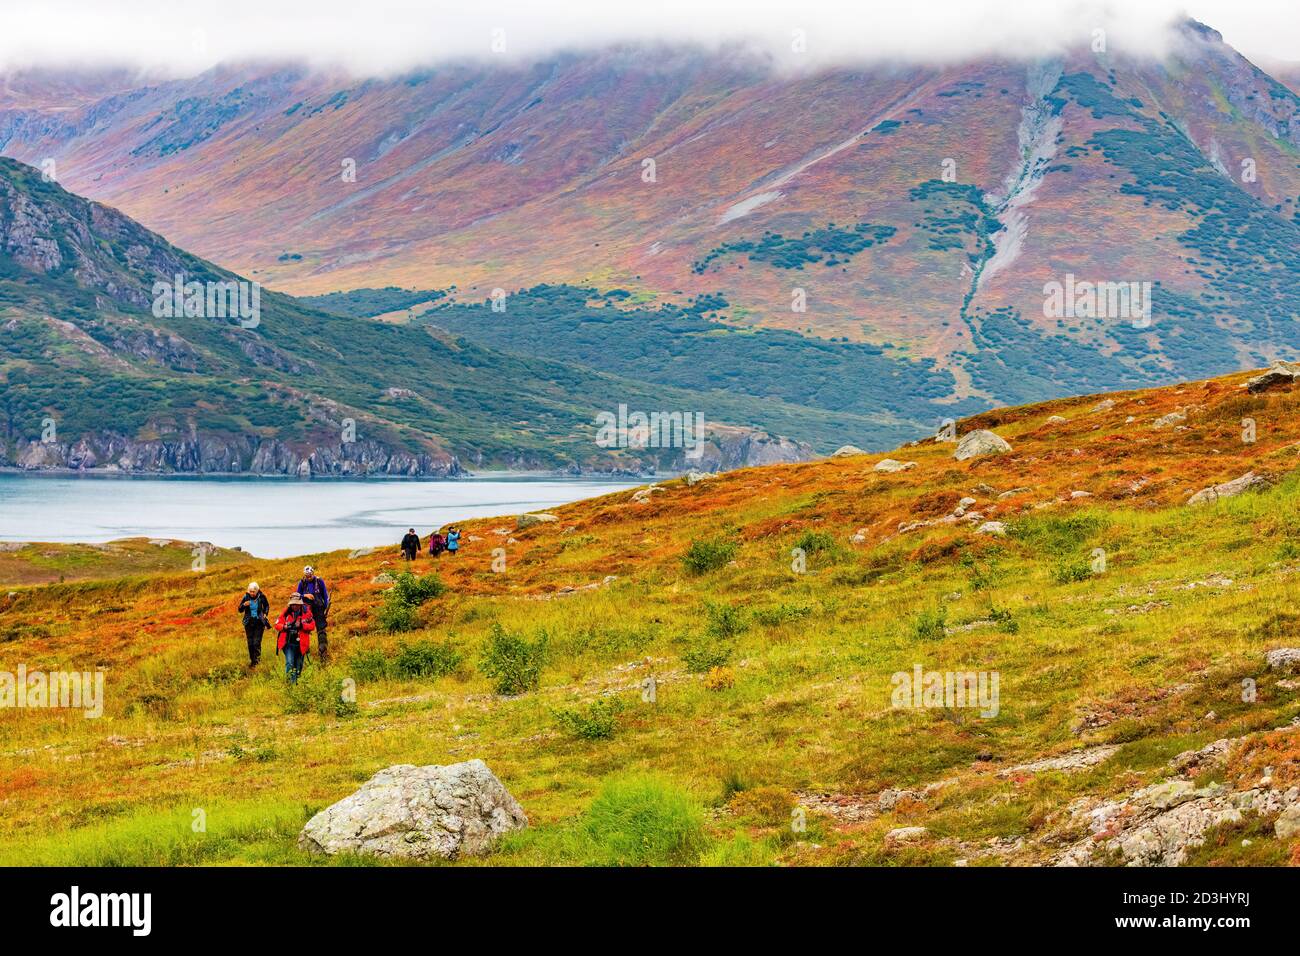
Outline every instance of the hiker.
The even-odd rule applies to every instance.
[[[435,531],[430,535],[429,550],[430,555],[437,558],[446,548],[446,540],[440,532]]]
[[[446,537],[446,545],[447,551],[454,556],[458,551],[460,539],[460,530],[452,526],[449,530]]]
[[[328,660],[328,646],[327,635],[330,598],[325,582],[315,574],[313,567],[309,565],[303,569],[303,577],[298,584],[296,591],[306,603],[310,610],[318,637],[321,665],[325,665]]]
[[[276,621],[274,627],[278,633],[277,652],[283,650],[285,657],[285,671],[290,683],[295,683],[301,673],[310,644],[309,633],[316,626],[311,610],[304,602],[302,595],[294,593],[289,600],[288,605]]]
[[[401,541],[401,550],[405,559],[409,561],[415,560],[420,548],[420,537],[415,533],[414,528],[410,528]]]
[[[261,591],[257,582],[251,582],[241,599],[238,610],[242,617],[246,636],[250,667],[254,667],[259,663],[264,630],[268,623],[269,601]]]

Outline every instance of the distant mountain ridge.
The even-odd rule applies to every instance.
[[[360,79],[288,65],[221,67],[191,79],[151,83],[130,75],[13,74],[0,86],[0,151],[33,163],[53,158],[62,182],[120,207],[189,248],[277,289],[308,294],[386,286],[447,290],[450,302],[472,303],[545,285],[625,292],[638,304],[726,299],[713,318],[743,328],[783,328],[826,339],[871,343],[891,361],[933,358],[951,378],[948,400],[994,404],[1207,376],[1300,354],[1300,299],[1288,277],[1300,269],[1300,96],[1229,48],[1212,28],[1190,20],[1172,27],[1169,57],[1158,62],[1080,47],[1054,61],[877,66],[784,74],[753,55],[625,46],[527,64],[455,63],[390,79]],[[1072,276],[1083,282],[1150,282],[1155,294],[1150,328],[1100,316],[1076,321],[1044,313],[1044,287]],[[907,421],[915,434],[936,424],[929,410]]]
[[[456,476],[468,467],[640,473],[693,467],[709,470],[808,458],[812,447],[774,432],[808,435],[826,447],[848,420],[865,429],[871,422],[790,403],[648,384],[553,361],[506,355],[436,330],[331,315],[269,290],[180,250],[115,210],[68,193],[33,168],[0,158],[0,465],[37,469],[310,475]],[[689,413],[703,423],[694,445],[598,444],[598,416],[620,407]]]

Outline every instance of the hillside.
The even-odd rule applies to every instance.
[[[559,508],[556,521],[517,530],[507,518],[467,522],[464,554],[436,565],[446,591],[402,612],[385,579],[401,569],[392,553],[312,555],[335,592],[329,669],[310,664],[298,691],[287,691],[274,659],[248,674],[233,603],[252,574],[280,605],[303,560],[263,561],[187,573],[15,588],[0,604],[4,656],[32,668],[106,668],[104,719],[57,711],[0,711],[0,863],[303,863],[294,838],[309,814],[349,793],[383,766],[484,759],[522,804],[532,824],[485,859],[488,864],[651,863],[859,865],[1125,862],[1270,865],[1300,862],[1300,845],[1284,826],[1300,797],[1300,656],[1294,630],[1299,530],[1300,386],[1289,372],[1258,394],[1244,388],[1248,375],[996,410],[959,422],[959,436],[990,428],[1012,446],[1003,454],[957,460],[952,443],[928,440],[893,451],[883,469],[877,454],[750,469]],[[895,680],[915,670],[996,674],[1001,688],[992,708],[896,706]],[[538,687],[502,696],[485,653],[516,638],[544,649]],[[648,808],[638,843],[609,822],[627,805]],[[1204,503],[1199,491],[1253,474],[1245,492]],[[192,829],[195,807],[204,810],[206,831]],[[355,701],[339,694],[346,678],[355,680]]]
[[[852,436],[906,431],[899,421],[853,409],[847,415],[793,402],[762,400],[702,383],[695,389],[639,381],[545,358],[502,354],[454,336],[409,325],[379,323],[317,311],[184,252],[115,210],[77,197],[21,163],[0,158],[0,463],[25,468],[112,469],[145,472],[248,472],[269,474],[455,476],[468,467],[644,472],[685,466],[712,469],[809,457],[813,446],[829,451]],[[703,420],[699,458],[688,462],[683,446],[637,449],[598,444],[598,415],[622,405],[635,411],[688,413]],[[155,283],[176,287],[176,276],[199,286],[199,309],[173,308],[173,295],[157,296]],[[212,309],[214,287],[235,288],[242,311]]]
[[[1054,61],[786,70],[744,52],[631,46],[553,57],[540,63],[466,61],[393,78],[359,78],[287,65],[225,66],[189,79],[146,82],[125,73],[19,72],[0,84],[0,152],[34,163],[51,157],[67,185],[117,207],[212,260],[290,293],[313,294],[381,287],[442,290],[448,301],[480,305],[493,292],[570,286],[656,305],[725,301],[710,317],[738,327],[788,330],[826,342],[871,345],[885,382],[917,377],[952,401],[992,405],[1205,377],[1297,355],[1300,306],[1290,277],[1300,269],[1300,101],[1287,66],[1278,80],[1240,56],[1210,27],[1188,20],[1172,27],[1168,57],[1157,61],[1079,47]],[[1045,285],[1079,282],[1150,282],[1151,323],[1136,325],[1116,315],[1047,315]],[[934,424],[929,414],[912,413],[913,435]],[[807,311],[791,308],[800,289]]]

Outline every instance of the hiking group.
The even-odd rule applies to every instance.
[[[457,527],[451,526],[445,535],[436,530],[429,535],[428,552],[432,557],[439,557],[444,551],[454,556],[458,553],[461,533]],[[400,549],[405,559],[409,561],[415,560],[421,551],[421,538],[411,527],[402,539]]]
[[[259,664],[264,630],[271,626],[277,633],[277,654],[284,652],[286,677],[294,684],[301,673],[310,650],[310,635],[314,630],[318,641],[320,661],[322,665],[328,662],[328,615],[330,607],[330,595],[325,582],[310,565],[303,568],[303,575],[284,610],[272,625],[269,618],[270,603],[257,582],[251,582],[240,600],[237,612],[242,615],[251,669]],[[453,525],[445,535],[437,530],[430,535],[428,553],[438,558],[444,551],[454,555],[459,551],[461,532]],[[400,550],[407,561],[414,560],[421,550],[421,539],[411,527],[401,541]]]
[[[324,580],[316,574],[312,566],[305,566],[302,577],[283,611],[272,625],[269,620],[270,603],[256,581],[250,583],[238,606],[238,612],[242,615],[249,657],[249,667],[259,664],[264,630],[270,625],[277,633],[277,654],[283,651],[285,658],[285,673],[291,683],[297,682],[310,649],[310,633],[315,630],[318,640],[321,664],[328,661],[328,619],[330,596]]]

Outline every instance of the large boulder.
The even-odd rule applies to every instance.
[[[956,460],[961,461],[972,458],[990,455],[1004,454],[1012,450],[1011,446],[1002,438],[989,430],[974,430],[961,437],[953,456]]]
[[[860,448],[851,444],[842,446],[830,455],[831,458],[840,458],[864,455],[868,453]]]
[[[1204,489],[1196,493],[1188,500],[1187,504],[1192,505],[1208,504],[1219,499],[1233,497],[1253,488],[1257,488],[1267,486],[1268,480],[1251,471],[1236,479]]]
[[[397,765],[381,770],[353,794],[314,815],[299,834],[298,845],[308,852],[330,854],[349,852],[382,857],[427,860],[435,858],[451,859],[485,853],[501,834],[527,827],[528,821],[520,805],[480,759],[449,765]]]

